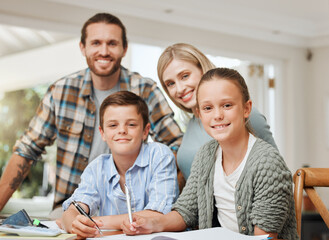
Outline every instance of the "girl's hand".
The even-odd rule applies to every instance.
[[[129,220],[128,218],[124,220],[124,221],[121,225],[121,227],[123,231],[126,235],[130,235],[149,234],[155,232],[155,222],[154,218],[150,217],[142,217],[137,215],[133,215],[133,223],[130,224]]]

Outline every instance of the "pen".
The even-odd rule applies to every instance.
[[[126,203],[127,203],[128,214],[130,223],[132,223],[133,222],[132,215],[131,205],[130,196],[129,190],[126,184],[124,185],[125,187]]]
[[[84,210],[77,202],[73,200],[72,202],[73,204],[77,209],[80,213],[81,214],[88,218],[95,224],[97,229],[102,236],[103,234],[102,232],[96,223]]]

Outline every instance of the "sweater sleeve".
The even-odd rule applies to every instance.
[[[263,230],[269,232],[273,232],[280,233],[289,216],[288,215],[291,207],[292,192],[292,176],[284,161],[277,151],[270,151],[263,154],[255,167],[256,171],[253,181],[254,189],[254,200],[253,198],[251,217],[252,224],[257,226]]]
[[[197,226],[198,222],[198,197],[197,188],[199,180],[201,161],[202,160],[201,156],[202,148],[197,153],[192,164],[191,173],[181,194],[176,202],[173,206],[173,210],[177,211],[183,218],[185,222],[188,227],[193,227]]]

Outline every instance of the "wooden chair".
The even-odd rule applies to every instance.
[[[297,230],[300,237],[301,235],[301,226],[302,210],[303,188],[307,194],[317,210],[320,214],[329,229],[329,212],[323,202],[314,188],[315,187],[329,187],[329,168],[302,168],[297,170],[293,177],[295,186],[294,193],[295,207],[297,223]]]

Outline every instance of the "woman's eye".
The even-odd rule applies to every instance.
[[[182,79],[185,79],[189,77],[189,74],[184,74],[182,77]]]
[[[166,85],[168,87],[172,87],[174,84],[174,82],[167,82]]]

